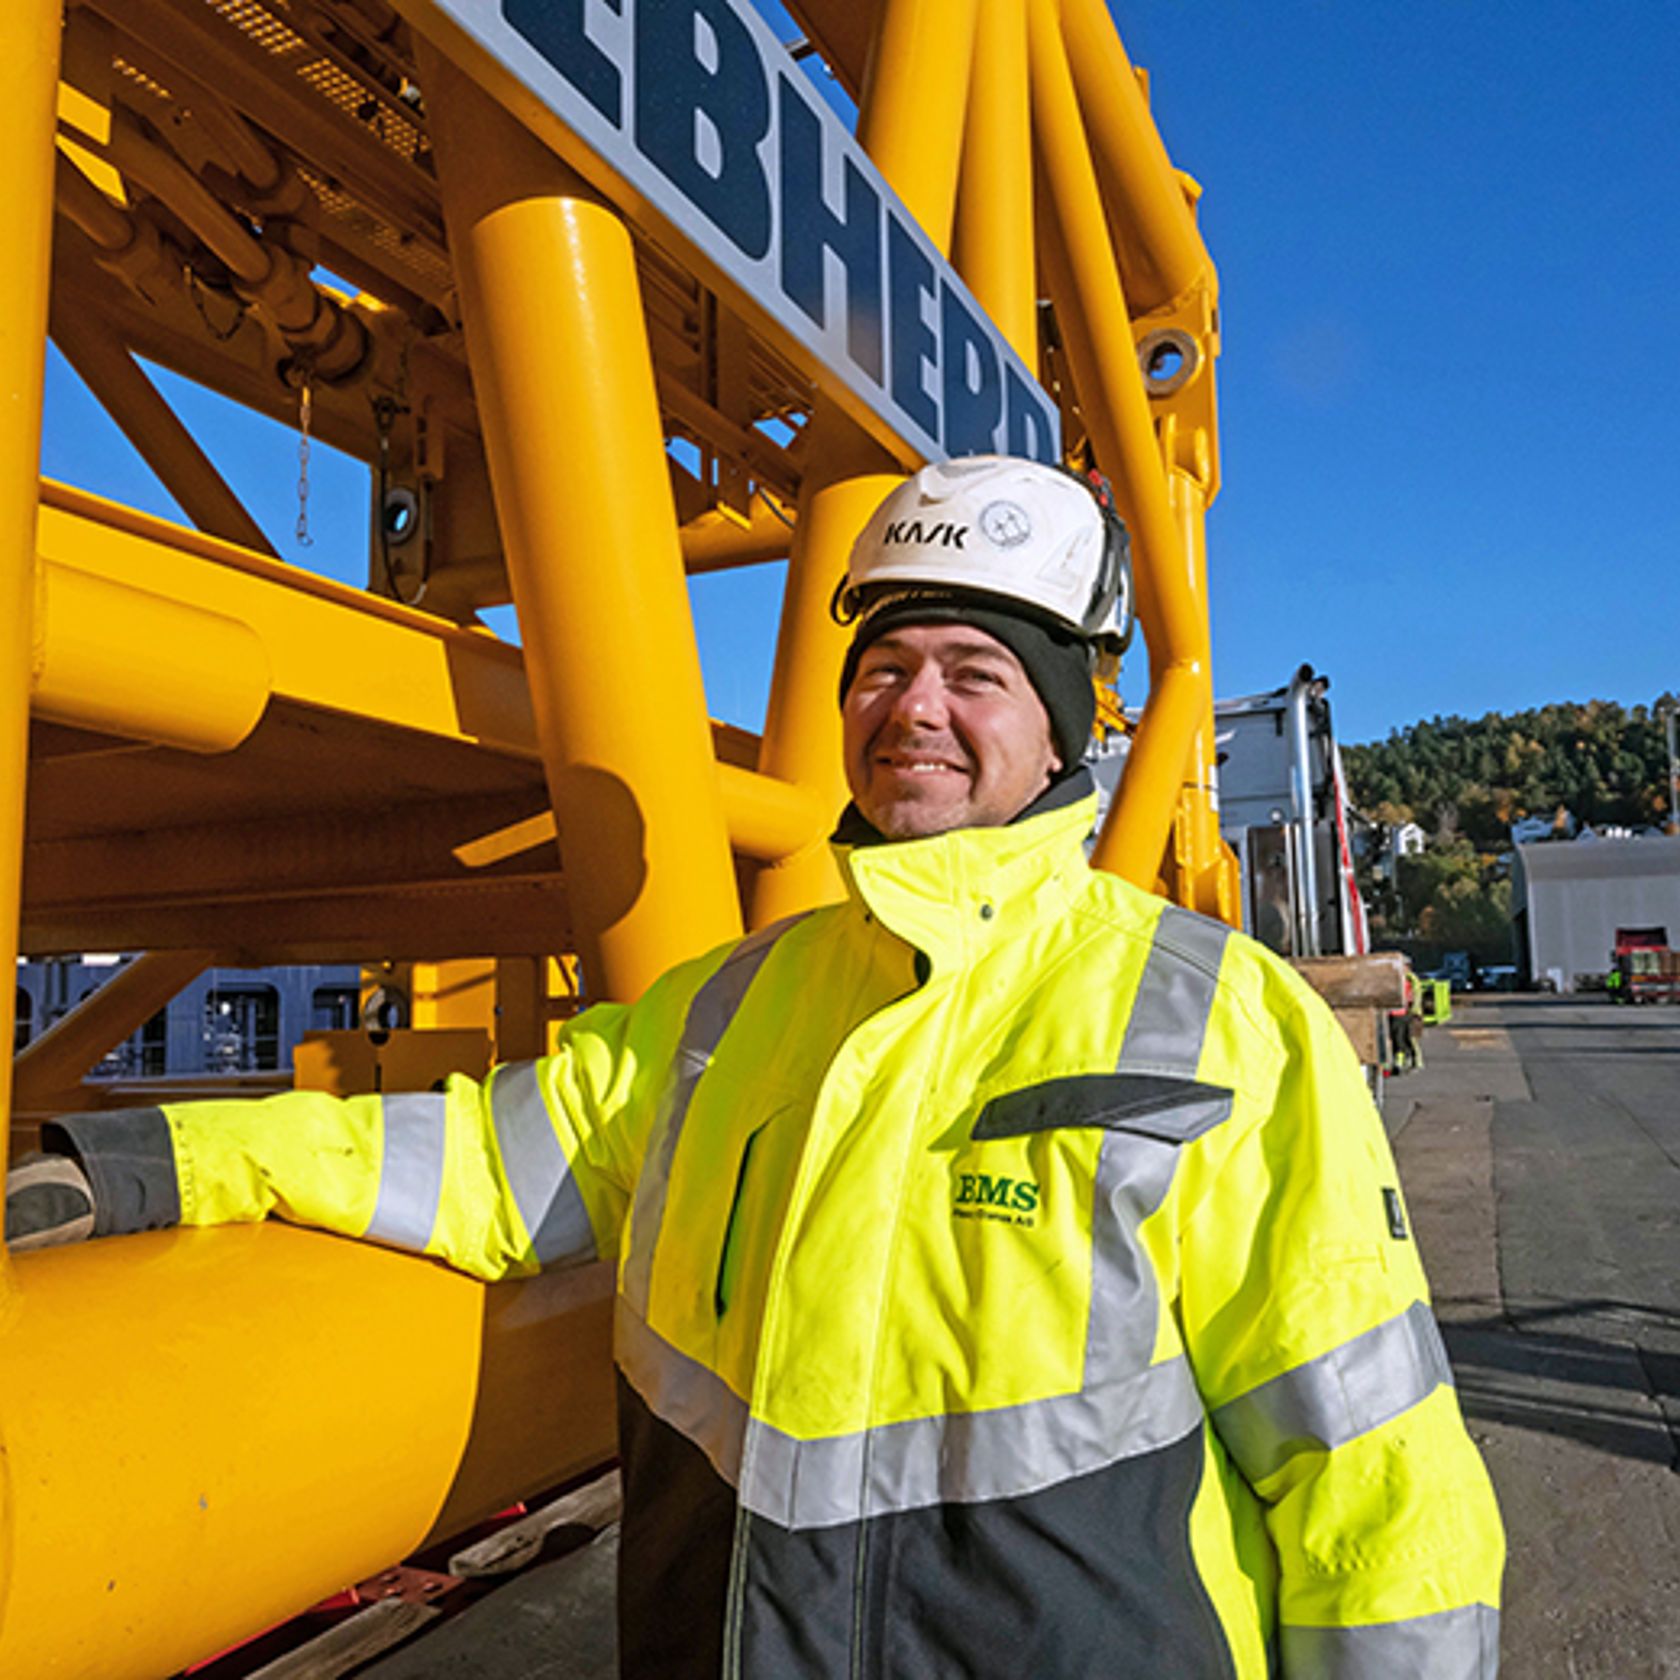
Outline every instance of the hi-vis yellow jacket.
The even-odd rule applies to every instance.
[[[624,1673],[633,1676],[1121,1677],[1134,1680],[1493,1680],[1503,1539],[1487,1478],[1462,1423],[1382,1130],[1346,1041],[1319,1002],[1260,946],[1087,868],[1086,801],[1001,827],[849,851],[850,898],[673,971],[635,1005],[594,1008],[570,1024],[558,1054],[434,1094],[336,1100],[310,1094],[164,1110],[185,1222],[285,1216],[426,1251],[487,1278],[596,1254],[616,1261],[626,1487],[621,1603]]]

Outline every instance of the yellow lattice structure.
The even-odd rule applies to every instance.
[[[408,976],[426,1001],[415,1026],[460,1032],[470,1000],[505,1055],[539,1050],[564,955],[590,997],[633,996],[670,963],[832,893],[825,838],[843,800],[834,687],[844,641],[828,605],[853,535],[886,488],[934,451],[1029,447],[1095,461],[1111,478],[1133,534],[1150,693],[1095,861],[1210,913],[1235,918],[1235,870],[1218,834],[1202,522],[1217,485],[1215,276],[1194,222],[1195,185],[1172,169],[1102,0],[807,0],[789,7],[829,76],[857,102],[854,140],[742,0],[629,0],[567,33],[585,8],[438,0],[79,0],[13,0],[0,11],[0,222],[8,231],[0,331],[0,953],[146,952],[16,1063],[4,1090],[17,1141],[52,1113],[105,1100],[86,1073],[206,965],[354,960]],[[487,1290],[414,1260],[292,1229],[134,1237],[0,1264],[0,1674],[138,1678],[172,1671],[611,1451],[605,1280],[592,1272]],[[374,485],[367,589],[331,584],[285,564],[141,367],[144,359],[294,426],[367,461]],[[687,596],[689,574],[787,560],[769,712],[759,738],[709,721]],[[38,480],[40,402],[48,332],[189,517],[188,529]],[[523,646],[499,642],[477,614],[512,602]]]

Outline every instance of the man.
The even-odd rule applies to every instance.
[[[1488,1481],[1463,1429],[1383,1134],[1349,1047],[1316,999],[1258,945],[1087,867],[1092,648],[1119,627],[1124,533],[1076,479],[1030,463],[983,457],[926,469],[889,497],[859,542],[841,604],[857,625],[841,684],[850,807],[836,836],[848,898],[675,969],[632,1006],[600,1006],[568,1024],[557,1054],[428,1096],[335,1100],[309,1093],[66,1121],[62,1137],[88,1170],[100,1231],[280,1215],[425,1251],[486,1278],[598,1255],[615,1260],[625,1495],[620,1603],[622,1667],[628,1676],[1126,1677],[1130,1680],[1492,1680],[1502,1542]]]

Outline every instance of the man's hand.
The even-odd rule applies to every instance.
[[[77,1162],[71,1156],[35,1154],[20,1159],[7,1172],[4,1233],[7,1246],[18,1251],[57,1245],[86,1239],[95,1228],[95,1201],[88,1179]]]

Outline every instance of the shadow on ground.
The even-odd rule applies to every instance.
[[[1672,1343],[1680,1329],[1680,1313],[1597,1299],[1503,1316],[1463,1320],[1441,1326],[1467,1419],[1557,1435],[1614,1455],[1680,1470],[1680,1354],[1641,1343],[1642,1326],[1649,1341]],[[1583,1320],[1627,1325],[1627,1336],[1599,1335],[1580,1328]]]

